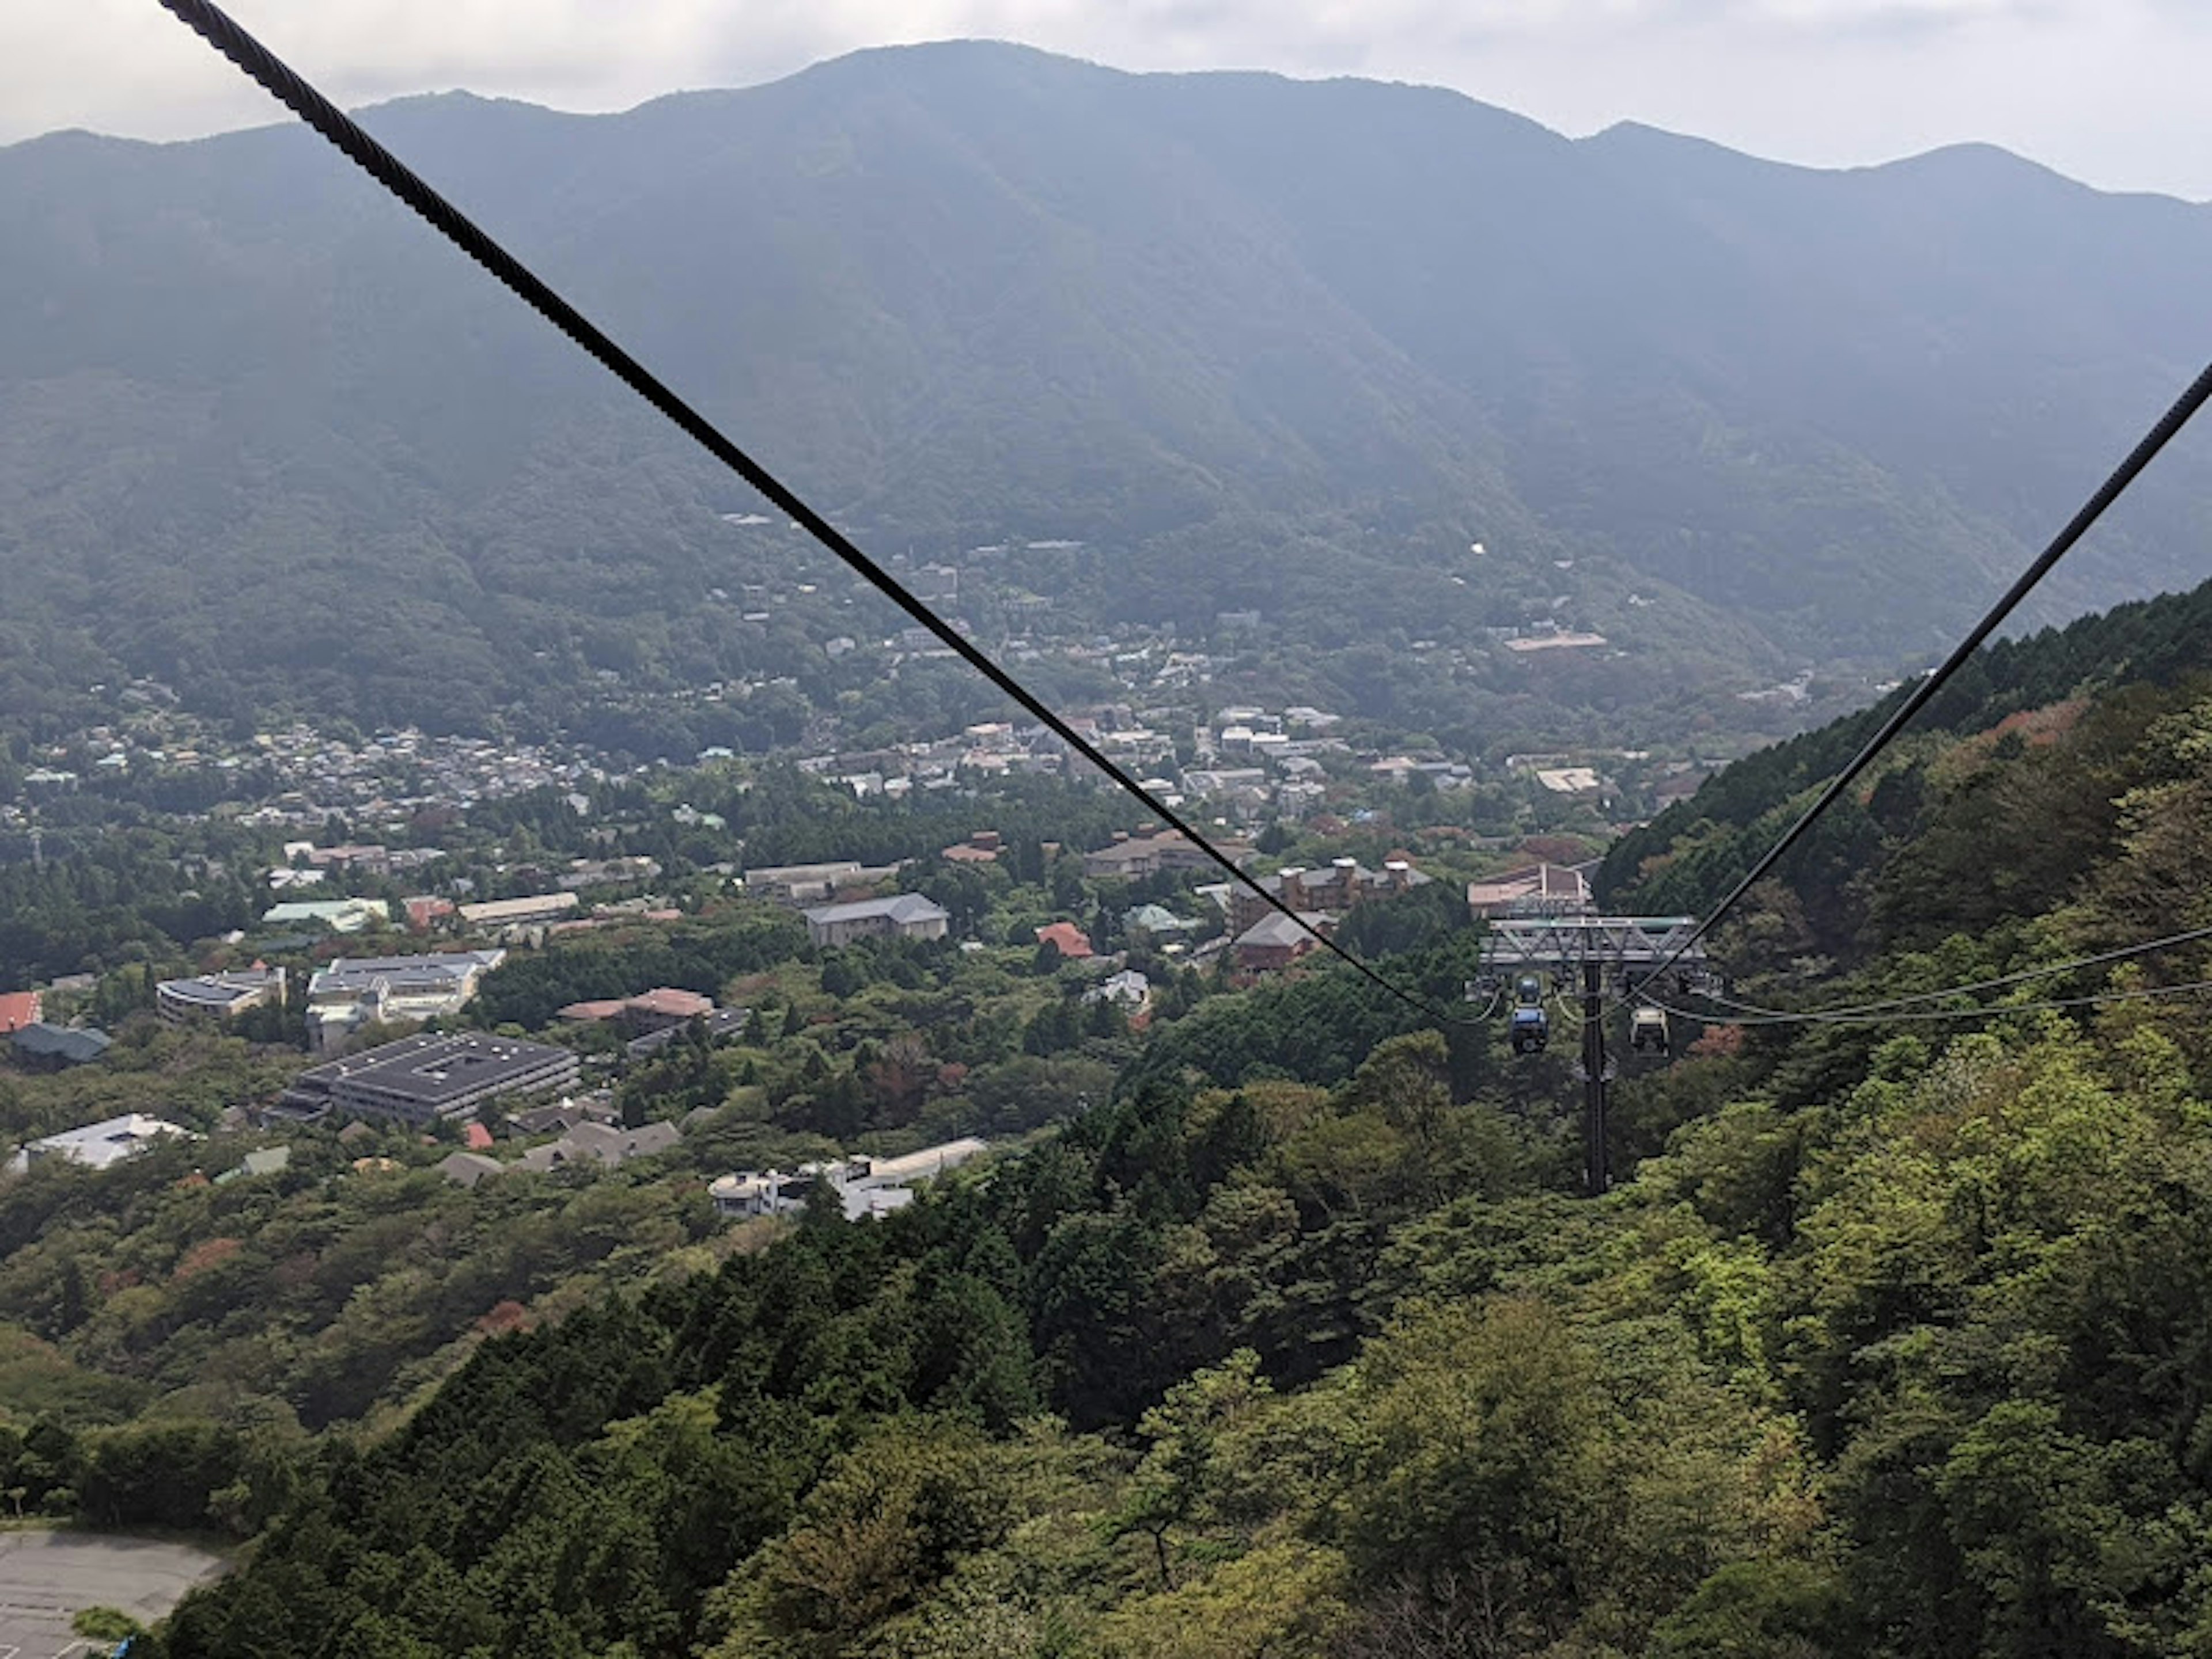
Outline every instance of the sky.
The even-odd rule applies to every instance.
[[[864,46],[963,37],[1012,40],[1129,70],[1264,69],[1305,77],[1351,75],[1449,86],[1577,136],[1630,118],[1780,160],[1822,166],[1868,165],[1958,141],[1993,142],[2098,186],[2212,199],[2212,105],[2200,97],[2212,37],[2208,0],[233,0],[232,15],[337,101],[353,106],[404,94],[459,88],[576,110],[619,110],[671,90],[756,84]],[[151,0],[6,0],[0,20],[0,143],[67,126],[163,140],[268,122],[276,107]]]

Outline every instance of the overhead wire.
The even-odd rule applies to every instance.
[[[1815,799],[1723,898],[1653,970],[1652,978],[1665,971],[1698,944],[1777,865],[1880,754],[1941,690],[2212,397],[2212,364],[2208,364],[2059,532],[1932,672],[1921,680],[1843,769],[1824,787]]]
[[[1709,990],[1698,994],[1703,999],[1745,1012],[1765,1016],[1812,1020],[1837,1018],[1905,1007],[2055,977],[2211,939],[2212,927],[2201,927],[2087,956],[1977,981],[1833,1008],[1795,1010],[1771,1008]]]
[[[1094,768],[1192,843],[1229,876],[1377,988],[1441,1025],[1464,1020],[1389,979],[1312,925],[1080,732],[865,553],[860,547],[403,162],[228,14],[207,0],[159,0],[161,4],[380,184],[795,523]]]
[[[1990,1004],[1971,1009],[1917,1009],[1864,1015],[1832,1022],[1848,1025],[1877,1025],[1901,1021],[1929,1023],[1983,1018],[2046,1011],[2059,1011],[2123,1001],[2149,1000],[2212,992],[2212,980],[2197,980],[2172,986],[2124,988],[2069,998],[2014,1004]],[[1704,1024],[1752,1028],[1814,1023],[1804,1016],[1714,1015],[1674,1006],[1654,998],[1648,1004],[1671,1016]]]

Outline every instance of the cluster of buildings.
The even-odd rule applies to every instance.
[[[313,975],[307,993],[306,1027],[311,1052],[331,1053],[366,1024],[422,1021],[456,1014],[476,996],[484,975],[506,958],[504,950],[494,949],[413,956],[335,959]]]
[[[629,1036],[625,1054],[631,1060],[645,1060],[665,1047],[696,1020],[710,1042],[736,1038],[750,1021],[749,1009],[719,1006],[712,997],[680,988],[660,987],[628,998],[576,1002],[559,1008],[556,1018],[574,1024],[618,1024]]]
[[[615,1168],[634,1158],[655,1156],[680,1145],[681,1133],[675,1124],[656,1121],[629,1129],[605,1121],[587,1120],[575,1122],[556,1140],[534,1146],[513,1161],[496,1158],[483,1149],[491,1144],[488,1133],[471,1147],[449,1155],[437,1166],[442,1175],[457,1184],[471,1189],[485,1178],[514,1171],[543,1174],[567,1167]]]
[[[972,1136],[934,1146],[897,1158],[856,1157],[841,1161],[805,1164],[793,1170],[741,1171],[722,1176],[709,1184],[709,1196],[718,1213],[730,1218],[784,1215],[804,1210],[817,1186],[825,1184],[837,1195],[847,1218],[855,1220],[891,1212],[912,1202],[917,1185],[969,1162],[989,1150],[987,1143]]]

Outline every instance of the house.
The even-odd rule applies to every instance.
[[[811,908],[805,911],[811,942],[818,948],[833,948],[870,938],[893,936],[921,939],[940,939],[946,935],[951,913],[919,894],[902,894],[894,896]]]
[[[106,1169],[141,1152],[160,1139],[190,1133],[179,1126],[149,1115],[131,1113],[28,1142],[17,1154],[15,1167],[26,1168],[50,1161],[66,1162],[97,1170]]]
[[[1238,967],[1252,972],[1273,971],[1285,968],[1321,946],[1314,933],[1328,934],[1335,919],[1323,913],[1303,912],[1296,919],[1272,911],[1236,936],[1232,947]]]
[[[742,1171],[722,1176],[709,1184],[708,1194],[719,1214],[732,1218],[789,1214],[804,1209],[816,1185],[825,1182],[839,1195],[847,1219],[856,1220],[884,1214],[912,1202],[915,1185],[963,1164],[988,1150],[988,1142],[969,1136],[895,1158],[858,1157],[838,1162],[805,1164],[793,1171]]]
[[[273,1003],[281,1006],[286,994],[287,975],[283,967],[268,968],[257,963],[252,969],[161,981],[156,986],[156,1011],[161,1019],[174,1024],[193,1022],[223,1023],[252,1008]]]
[[[335,1111],[417,1124],[470,1118],[484,1102],[512,1094],[535,1093],[574,1087],[579,1078],[578,1057],[569,1049],[479,1033],[419,1035],[325,1063],[302,1073],[271,1109],[274,1115],[314,1121]]]
[[[1479,920],[1505,916],[1543,916],[1581,914],[1591,908],[1592,896],[1587,882],[1580,870],[1544,862],[1468,884],[1467,899],[1471,915]]]
[[[631,1128],[594,1121],[581,1121],[568,1128],[559,1140],[529,1150],[514,1166],[541,1174],[564,1166],[592,1163],[614,1168],[631,1158],[657,1155],[680,1145],[681,1132],[674,1123],[654,1122]]]
[[[943,848],[940,855],[945,861],[956,864],[981,864],[996,862],[1002,848],[1001,838],[998,830],[976,830],[964,842]]]
[[[1103,1002],[1117,1004],[1134,1012],[1141,1012],[1150,1004],[1150,984],[1146,975],[1133,969],[1123,969],[1083,993],[1082,1001],[1087,1004]]]
[[[1158,903],[1147,903],[1132,908],[1124,916],[1124,927],[1132,933],[1140,933],[1156,942],[1178,939],[1195,930],[1198,924],[1176,915]]]
[[[1327,869],[1285,868],[1275,875],[1261,878],[1258,885],[1294,911],[1324,911],[1339,916],[1363,902],[1408,891],[1431,880],[1402,859],[1388,860],[1382,872],[1370,871],[1350,858],[1338,858]],[[1230,915],[1231,929],[1242,933],[1267,915],[1280,914],[1257,895],[1242,887],[1230,890]]]
[[[291,1147],[280,1146],[255,1151],[246,1155],[240,1164],[216,1176],[214,1179],[214,1185],[223,1186],[242,1179],[281,1173],[289,1168],[291,1158]]]
[[[1084,875],[1092,878],[1148,876],[1164,871],[1214,867],[1212,860],[1196,843],[1178,831],[1164,830],[1133,835],[1117,833],[1107,847],[1084,854]],[[1243,843],[1223,843],[1223,849],[1234,860],[1252,850]]]
[[[475,996],[483,975],[506,960],[501,949],[390,957],[337,958],[313,975],[308,987],[306,1023],[311,1050],[328,1053],[365,1024],[421,1021],[456,1013]]]
[[[1090,939],[1071,921],[1060,921],[1036,928],[1034,933],[1040,945],[1051,944],[1063,959],[1083,960],[1092,958],[1096,953]]]
[[[526,1109],[508,1115],[505,1121],[512,1134],[528,1139],[555,1132],[564,1133],[582,1122],[619,1123],[619,1114],[608,1094],[601,1092],[573,1098],[565,1098],[555,1103]]]
[[[439,896],[422,895],[406,898],[402,902],[409,931],[419,933],[427,933],[438,922],[456,914],[457,906],[453,901]]]
[[[497,1159],[478,1152],[463,1151],[450,1154],[436,1166],[440,1173],[464,1188],[471,1189],[485,1178],[502,1174],[506,1167]]]
[[[714,999],[690,990],[662,987],[629,999],[622,1005],[623,1019],[632,1031],[641,1036],[684,1024],[691,1019],[706,1017],[717,1010]]]
[[[342,935],[359,932],[369,927],[387,924],[392,919],[389,907],[384,901],[358,898],[328,901],[292,901],[276,904],[264,913],[259,921],[264,927],[314,924]]]
[[[19,1060],[33,1066],[58,1069],[92,1063],[100,1059],[112,1044],[112,1039],[97,1028],[67,1028],[39,1022],[14,1031],[9,1039]]]
[[[43,1005],[40,992],[27,992],[0,994],[0,1036],[8,1035],[43,1021]]]
[[[740,1008],[714,1008],[698,1019],[709,1044],[732,1039],[743,1031],[750,1018],[750,1010]],[[690,1027],[690,1020],[679,1024],[663,1025],[631,1040],[625,1046],[625,1057],[633,1061],[649,1058],[676,1042]]]

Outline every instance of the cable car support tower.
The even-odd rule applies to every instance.
[[[1516,975],[1547,974],[1563,992],[1571,987],[1580,993],[1582,1053],[1578,1069],[1584,1085],[1583,1133],[1585,1191],[1595,1198],[1610,1188],[1607,1149],[1607,1089],[1613,1075],[1605,1036],[1607,981],[1627,1000],[1663,964],[1670,988],[1693,994],[1708,988],[1712,979],[1692,917],[1646,918],[1571,915],[1492,919],[1482,946],[1482,976],[1468,987],[1468,997],[1494,999]]]

